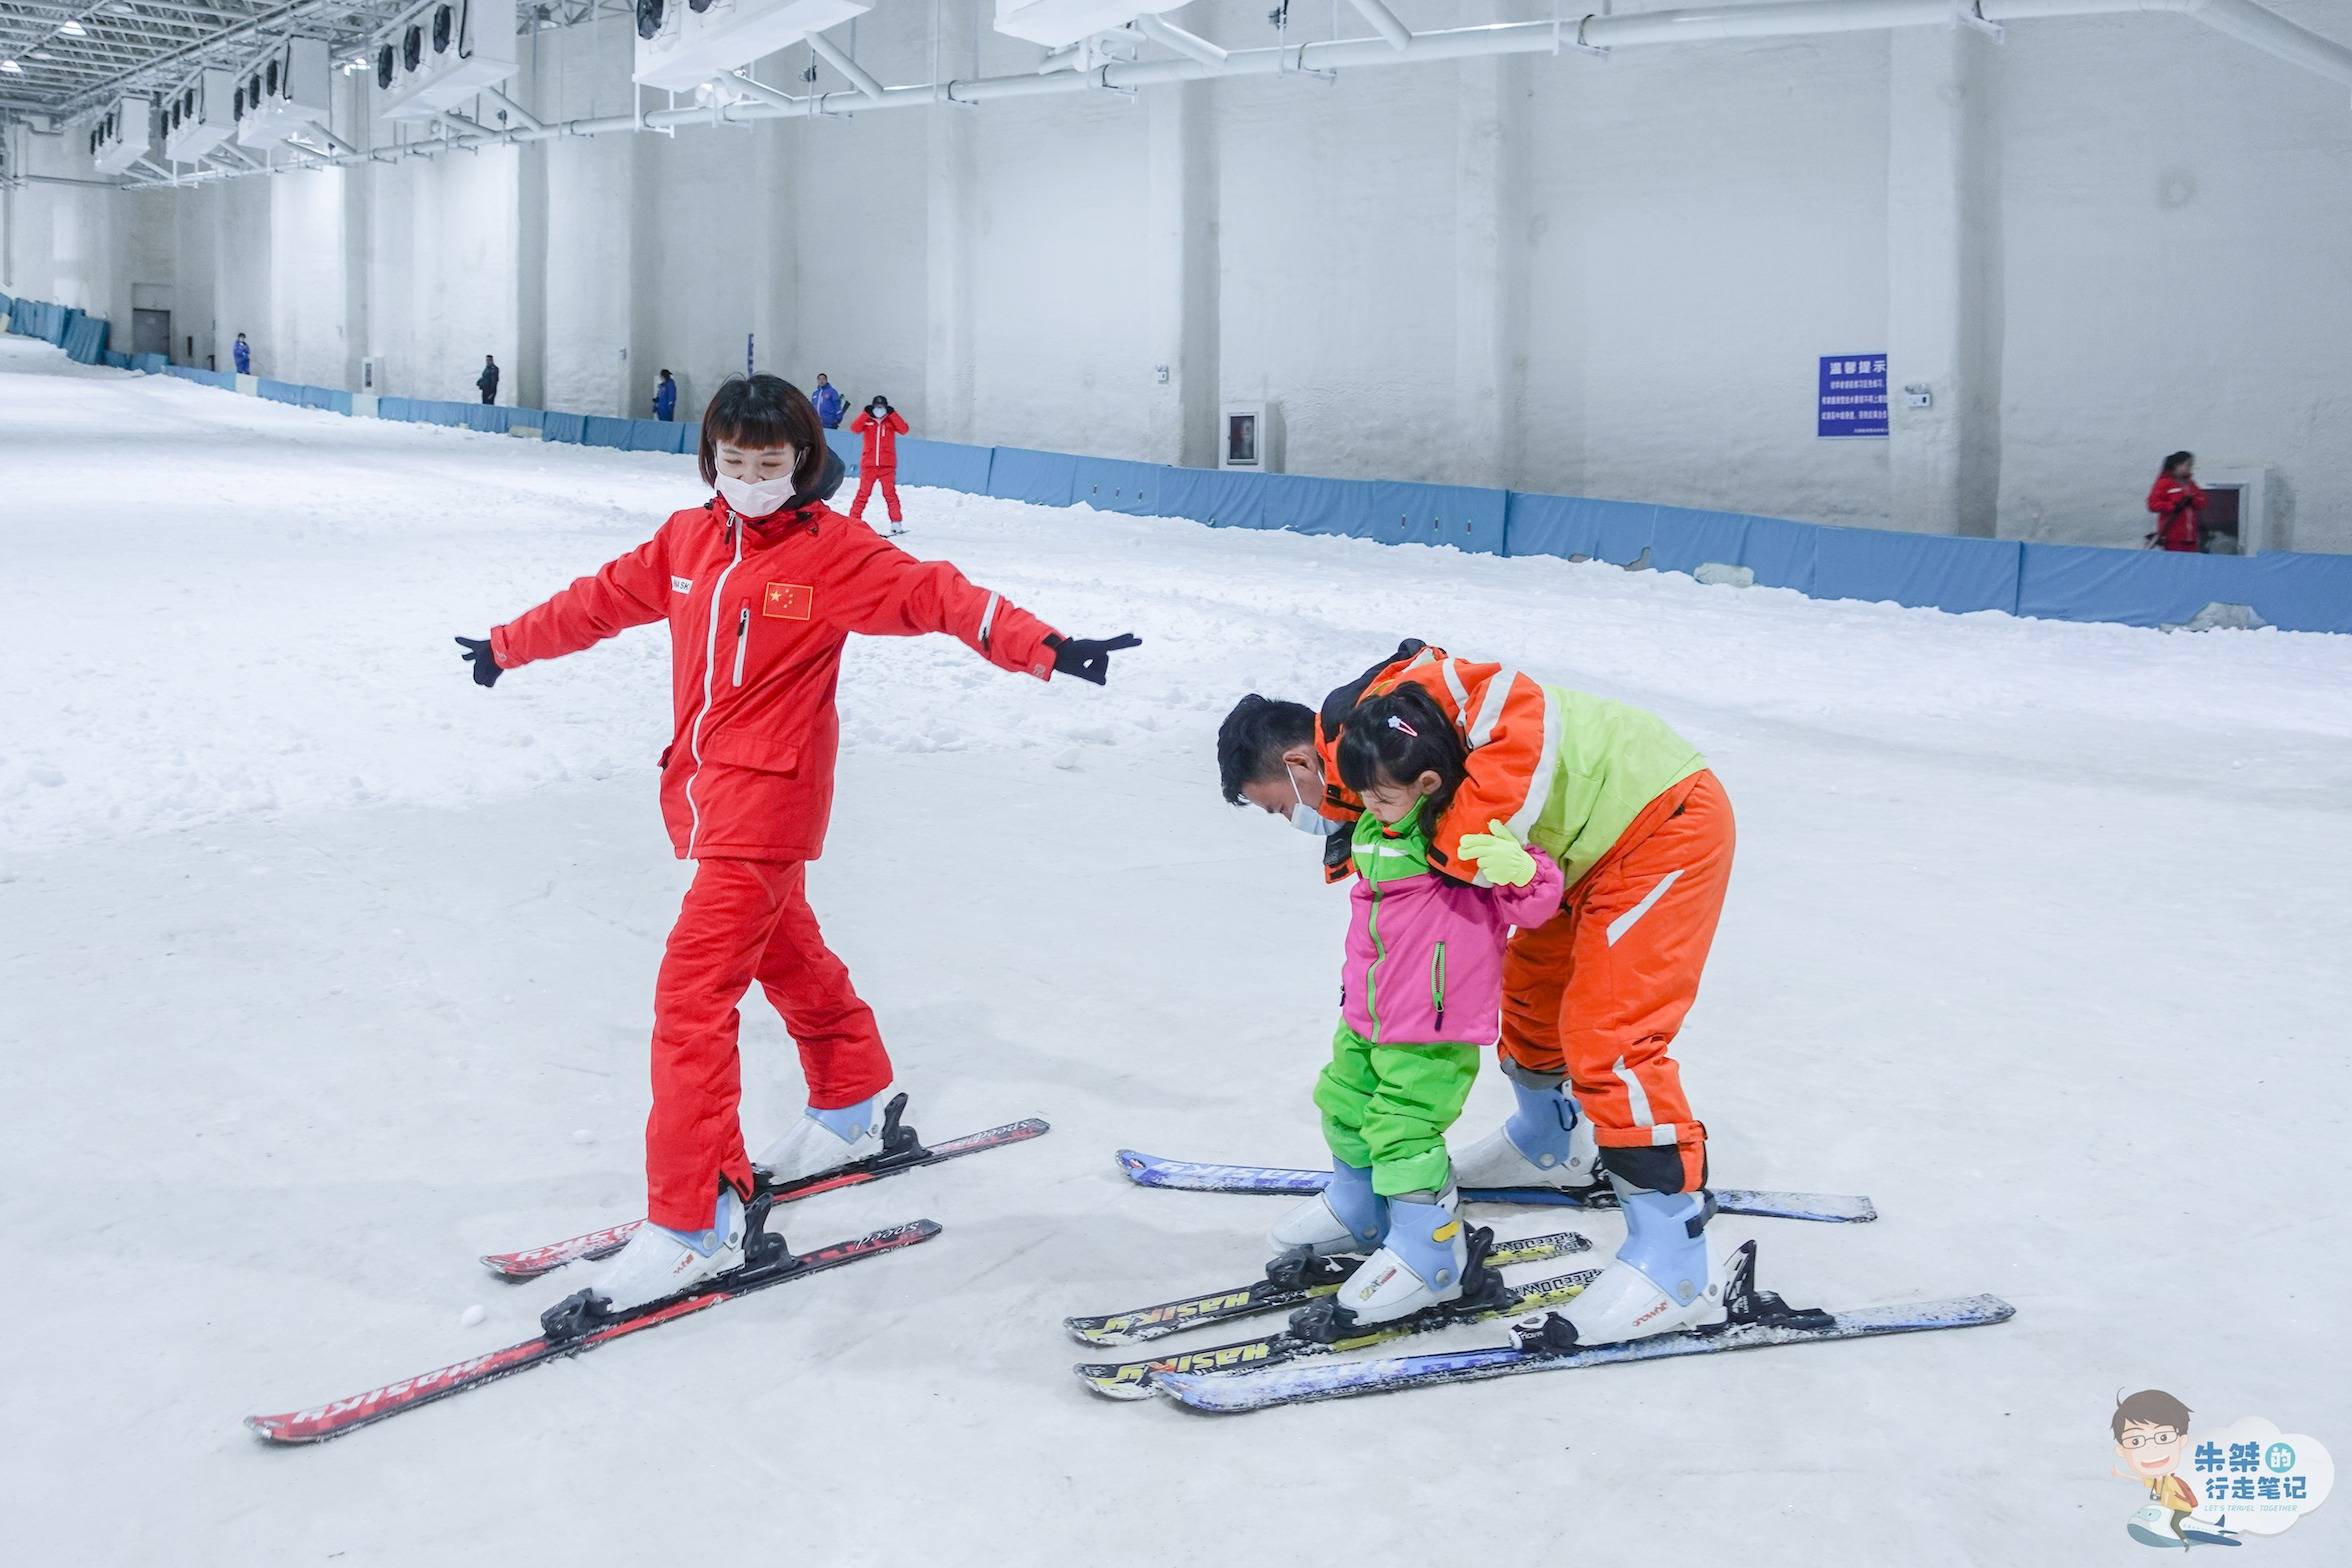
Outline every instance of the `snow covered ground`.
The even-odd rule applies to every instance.
[[[951,641],[859,644],[847,663],[841,802],[813,891],[936,1135],[1043,1114],[1045,1140],[786,1211],[802,1244],[927,1214],[947,1233],[915,1252],[785,1288],[312,1450],[265,1451],[237,1418],[321,1401],[519,1338],[570,1279],[502,1288],[472,1260],[638,1212],[650,975],[681,886],[652,798],[666,699],[658,628],[477,690],[449,641],[519,611],[699,497],[688,462],[345,419],[99,369],[5,338],[0,360],[0,1227],[10,1307],[0,1345],[1,1560],[28,1564],[661,1562],[1166,1564],[1354,1559],[1912,1564],[2129,1560],[2105,1423],[2118,1390],[2165,1386],[2217,1421],[2251,1412],[2352,1448],[2352,1366],[2342,1354],[2352,867],[2352,640],[2262,632],[2192,636],[1827,602],[1608,568],[1250,533],[910,490],[911,543],[1076,631],[1144,635],[1107,690],[1000,678]],[[1757,1221],[1767,1285],[1830,1305],[1993,1290],[2020,1310],[2000,1329],[1604,1370],[1217,1420],[1087,1396],[1057,1321],[1247,1276],[1275,1203],[1129,1188],[1112,1150],[1310,1164],[1319,1148],[1306,1092],[1327,1040],[1344,912],[1299,837],[1216,798],[1213,726],[1243,690],[1316,696],[1412,633],[1658,708],[1709,752],[1741,811],[1742,855],[1711,978],[1681,1053],[1725,1183],[1871,1193],[1885,1217],[1867,1228]],[[747,1118],[757,1140],[799,1103],[781,1025],[747,1003]],[[2330,1510],[2254,1553],[2278,1563],[2341,1560]],[[1488,1126],[1508,1097],[1490,1073],[1465,1126]],[[1558,1212],[1503,1212],[1505,1234],[1552,1228]]]

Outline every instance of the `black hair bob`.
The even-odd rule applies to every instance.
[[[1338,740],[1337,757],[1342,782],[1360,796],[1381,783],[1410,784],[1425,772],[1434,772],[1441,781],[1439,789],[1427,799],[1427,822],[1434,823],[1443,816],[1466,775],[1467,748],[1453,724],[1430,695],[1418,685],[1403,684],[1386,693],[1366,698],[1349,714]]]
[[[774,375],[733,376],[721,385],[705,409],[700,428],[699,461],[703,483],[715,486],[717,477],[715,449],[720,442],[744,448],[794,447],[797,455],[793,478],[796,489],[807,490],[815,483],[829,451],[818,416],[806,395],[796,386]]]

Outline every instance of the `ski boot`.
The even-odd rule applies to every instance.
[[[1368,1253],[1378,1246],[1389,1222],[1390,1202],[1373,1192],[1371,1169],[1334,1161],[1332,1178],[1321,1193],[1289,1209],[1268,1235],[1278,1265],[1288,1260]]]
[[[1624,1341],[1684,1330],[1716,1331],[1727,1325],[1730,1253],[1711,1255],[1704,1232],[1716,1209],[1712,1195],[1705,1192],[1660,1193],[1611,1178],[1627,1225],[1627,1238],[1608,1267],[1561,1312],[1546,1317],[1544,1349],[1558,1351]]]
[[[1575,1100],[1564,1091],[1561,1077],[1535,1073],[1512,1062],[1504,1065],[1518,1106],[1501,1128],[1474,1144],[1454,1161],[1454,1181],[1461,1186],[1480,1189],[1547,1188],[1583,1194],[1603,1191],[1598,1149],[1589,1120],[1583,1116]]]
[[[891,1097],[886,1107],[880,1094],[852,1106],[835,1109],[810,1108],[751,1162],[763,1175],[762,1187],[781,1187],[853,1166],[878,1165],[925,1153],[913,1129],[900,1122],[908,1097],[903,1093]]]
[[[1385,1323],[1462,1299],[1470,1262],[1469,1238],[1457,1215],[1458,1193],[1450,1184],[1442,1194],[1401,1195],[1389,1201],[1389,1226],[1383,1245],[1351,1274],[1331,1302],[1333,1327],[1341,1334],[1356,1326]]]
[[[1703,1337],[1741,1328],[1790,1328],[1817,1332],[1834,1326],[1834,1316],[1823,1309],[1790,1307],[1778,1294],[1755,1288],[1756,1243],[1750,1239],[1714,1259],[1714,1267],[1722,1274],[1722,1321],[1710,1324],[1703,1322],[1686,1326],[1686,1331]],[[1649,1328],[1608,1341],[1586,1336],[1561,1313],[1552,1313],[1514,1325],[1513,1331],[1519,1350],[1534,1354],[1564,1354],[1647,1337]]]
[[[1486,1262],[1495,1243],[1492,1230],[1483,1226],[1466,1230],[1458,1296],[1444,1302],[1432,1302],[1398,1315],[1407,1317],[1414,1311],[1451,1314],[1483,1310],[1502,1305],[1510,1296],[1510,1288]],[[1322,1344],[1333,1344],[1346,1338],[1366,1322],[1348,1306],[1344,1292],[1310,1303],[1290,1314],[1290,1330],[1296,1337]],[[1393,1322],[1395,1317],[1385,1317],[1376,1321]]]
[[[741,1267],[746,1262],[746,1213],[744,1203],[732,1186],[721,1186],[711,1228],[689,1233],[648,1222],[640,1225],[620,1251],[598,1268],[589,1286],[546,1314],[551,1318],[585,1298],[591,1316],[605,1318],[621,1316],[647,1304],[677,1294],[719,1274]]]

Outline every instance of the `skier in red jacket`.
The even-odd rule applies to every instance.
[[[880,1154],[879,1109],[893,1073],[872,1013],[823,939],[805,896],[806,863],[819,856],[829,816],[839,729],[834,695],[847,636],[950,633],[1000,668],[1047,680],[1056,672],[1103,684],[1111,652],[1140,645],[1132,634],[1100,641],[1067,638],[941,562],[918,561],[825,505],[843,477],[808,398],[778,377],[759,375],[723,385],[702,419],[699,466],[716,497],[670,517],[649,541],[480,639],[458,638],[478,683],[489,687],[508,669],[582,650],[633,625],[670,622],[674,729],[661,761],[660,805],[677,854],[697,865],[657,975],[647,1158],[649,1220],[591,1284],[609,1311],[628,1311],[740,1264],[755,1163],[783,1182]],[[753,1161],[739,1127],[738,1001],[755,980],[783,1016],[801,1052],[809,1095],[807,1113]]]
[[[2145,505],[2158,517],[2157,529],[2151,538],[2156,548],[2176,552],[2200,552],[2203,547],[2201,513],[2208,497],[2193,479],[2194,458],[2191,452],[2181,451],[2168,455],[2150,491]]]
[[[849,516],[862,520],[869,497],[878,483],[882,491],[892,536],[905,532],[895,477],[897,436],[906,434],[909,428],[904,417],[892,408],[886,397],[877,394],[852,423],[852,430],[863,437],[858,486]]]

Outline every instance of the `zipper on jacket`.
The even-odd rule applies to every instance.
[[[1446,942],[1440,941],[1436,944],[1432,967],[1431,996],[1436,1024],[1442,1030],[1445,1006]]]
[[[733,685],[739,688],[743,683],[751,609],[747,605],[740,609],[733,667]]]
[[[731,513],[726,533],[732,549],[732,559],[718,574],[712,590],[702,677],[702,702],[689,729],[689,749],[695,767],[685,783],[684,794],[689,808],[690,824],[686,856],[692,859],[699,840],[699,805],[693,792],[702,762],[700,735],[712,704],[716,654],[717,617],[727,580],[742,560],[742,539]]]
[[[1385,956],[1385,950],[1378,928],[1378,920],[1383,896],[1380,884],[1374,881],[1371,886],[1371,907],[1367,922],[1367,930],[1375,952],[1372,961],[1367,967],[1366,982],[1367,1015],[1372,1025],[1371,1042],[1378,1043],[1381,1033],[1377,999],[1377,971]]]

